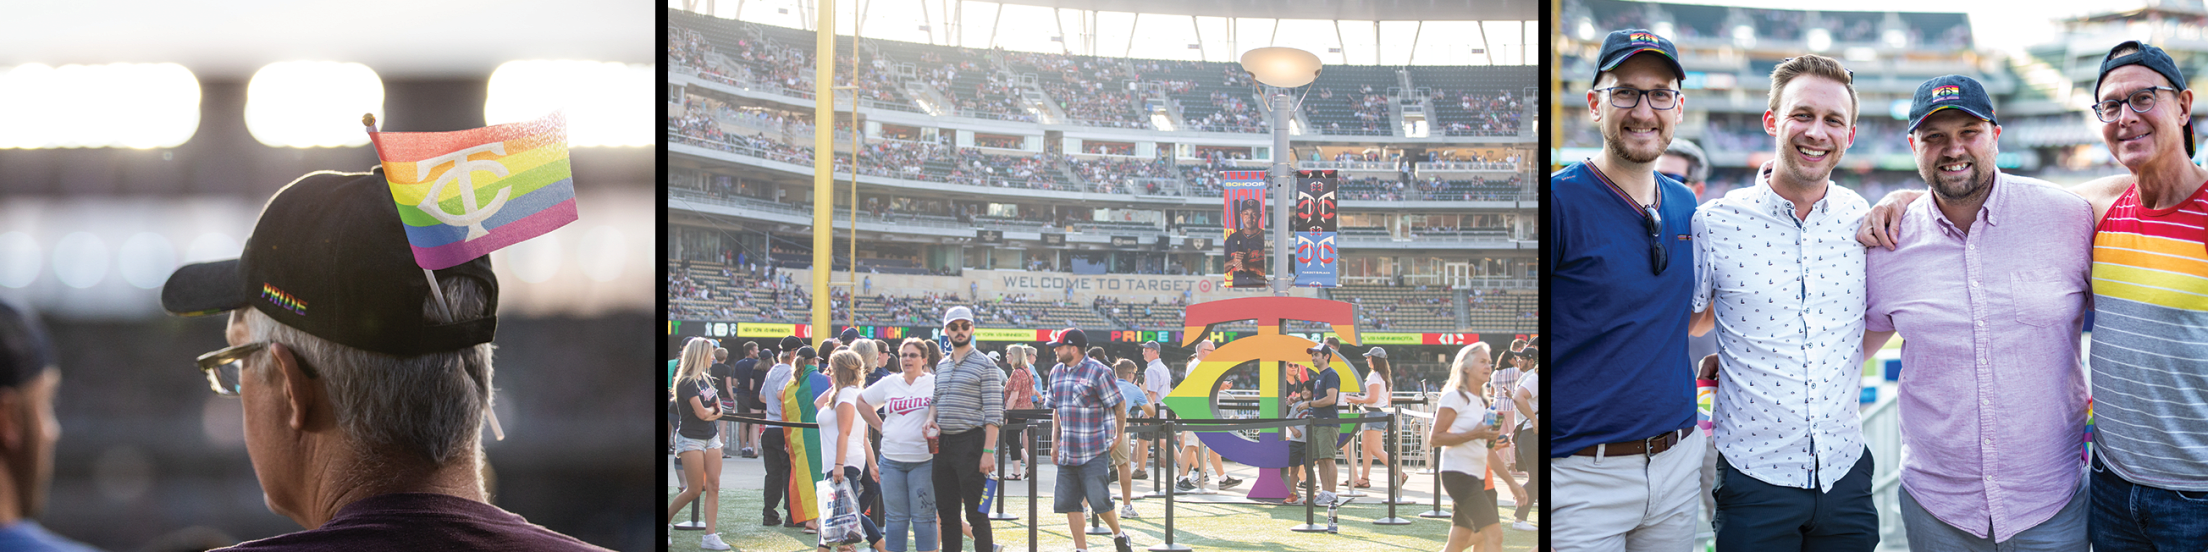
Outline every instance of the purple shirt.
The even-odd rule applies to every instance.
[[[2084,466],[2082,446],[2087,394],[2080,361],[2080,326],[2087,301],[2093,231],[2091,206],[2084,199],[2039,180],[2002,173],[1966,235],[1939,211],[1929,195],[1909,204],[1902,218],[1897,249],[1870,248],[1867,330],[1896,331],[1904,338],[1902,375],[1899,384],[1900,432],[1909,452],[1902,460],[1902,484],[1927,511],[1952,526],[2000,542],[2052,518],[2072,497]]]
[[[425,550],[455,550],[600,551],[607,550],[532,524],[519,516],[491,505],[448,495],[424,493],[395,493],[360,499],[341,508],[329,521],[314,529],[247,542],[220,550],[241,552],[278,551]]]

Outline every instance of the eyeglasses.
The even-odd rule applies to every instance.
[[[2155,107],[2156,91],[2163,91],[2178,92],[2178,90],[2168,87],[2154,86],[2135,91],[2125,99],[2111,100],[2104,101],[2093,104],[2092,109],[2097,118],[2103,123],[2114,122],[2121,116],[2120,106],[2128,105],[2134,113],[2147,113]]]
[[[1661,217],[1657,210],[1652,206],[1644,207],[1644,211],[1648,214],[1648,218],[1644,219],[1644,225],[1650,237],[1651,269],[1653,274],[1660,275],[1668,266],[1668,255],[1662,238],[1663,228]]]
[[[1655,110],[1669,110],[1674,108],[1682,92],[1672,89],[1662,89],[1644,90],[1622,87],[1599,88],[1595,91],[1607,93],[1610,97],[1612,106],[1621,109],[1631,109],[1639,105],[1643,96],[1647,97],[1651,108]]]
[[[211,389],[220,396],[233,397],[239,396],[241,375],[245,358],[262,351],[272,342],[256,342],[233,346],[200,355],[196,360],[197,367],[205,374]],[[299,362],[303,372],[310,378],[318,378],[317,374],[305,361],[295,355],[295,360]]]

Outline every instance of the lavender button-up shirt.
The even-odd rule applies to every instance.
[[[2003,173],[1966,234],[1940,212],[1929,195],[1910,203],[1902,218],[1897,249],[1871,248],[1868,260],[1868,331],[1897,331],[1904,339],[1899,390],[1901,433],[1907,451],[1902,461],[1902,484],[1925,509],[1945,523],[2000,543],[2051,518],[2074,496],[2084,465],[2082,449],[2087,393],[2080,360],[2080,326],[2089,296],[2088,277],[2093,236],[2092,209],[2086,200],[2043,181]]]

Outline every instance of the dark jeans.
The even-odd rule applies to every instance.
[[[791,512],[788,502],[792,497],[787,496],[790,485],[791,467],[783,428],[769,425],[762,434],[760,452],[765,464],[766,474],[764,480],[765,502],[763,511],[765,516],[776,516],[775,509],[780,504],[786,512]],[[794,513],[780,517],[785,524],[796,521]]]
[[[941,530],[941,552],[958,552],[963,550],[963,535],[958,525],[962,511],[966,522],[972,525],[976,552],[988,552],[994,548],[988,515],[978,510],[986,477],[979,469],[984,446],[984,429],[978,428],[960,433],[943,433],[939,439],[939,449],[931,475],[937,498],[936,507],[943,526]]]
[[[2094,550],[2101,552],[2145,551],[2200,548],[2202,542],[2208,542],[2208,492],[2180,491],[2135,484],[2110,471],[2095,455],[2090,476],[2091,509],[2088,526],[2089,541]]]
[[[1740,472],[1726,459],[1721,458],[1713,494],[1717,506],[1713,521],[1716,531],[1716,548],[1723,550],[1750,550],[1760,552],[1801,551],[1849,551],[1868,552],[1878,544],[1878,519],[1871,493],[1872,456],[1867,448],[1848,473],[1835,484],[1831,491],[1775,486]]]

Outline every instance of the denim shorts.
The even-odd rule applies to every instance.
[[[723,443],[718,435],[710,439],[702,440],[678,436],[675,441],[677,455],[684,452],[710,450],[723,448]]]
[[[1112,503],[1109,488],[1109,454],[1099,454],[1080,465],[1058,465],[1053,513],[1077,513],[1082,511],[1082,502],[1085,497],[1094,512],[1112,512]]]
[[[1386,431],[1388,423],[1383,422],[1370,422],[1362,424],[1361,431]]]

